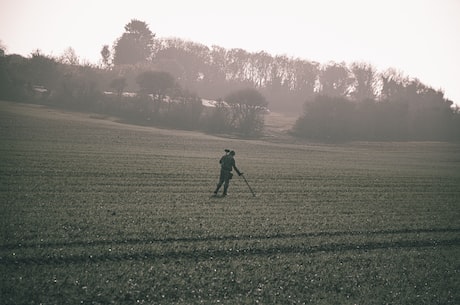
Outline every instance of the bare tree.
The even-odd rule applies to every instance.
[[[110,82],[110,86],[111,88],[116,90],[118,98],[121,98],[123,91],[125,88],[127,84],[126,79],[125,77],[119,77],[114,79]]]
[[[264,96],[256,90],[252,88],[246,88],[248,89],[243,89],[230,93],[225,100],[228,104],[231,110],[231,122],[234,128],[246,136],[258,135],[263,129],[264,124],[263,115],[268,104]]]
[[[71,65],[75,66],[79,65],[80,61],[80,60],[75,51],[72,47],[68,47],[68,48],[64,50],[63,54],[59,57],[59,62],[63,64]]]
[[[108,45],[104,45],[100,53],[102,58],[102,62],[105,68],[110,68],[112,63],[111,60],[112,55]]]
[[[146,95],[153,94],[153,100],[154,104],[153,111],[156,116],[159,112],[161,105],[164,101],[167,95],[168,91],[176,87],[176,83],[172,75],[166,72],[160,71],[145,71],[138,75],[136,81],[139,86],[141,95]]]
[[[4,45],[3,41],[0,40],[0,56],[5,56],[7,48],[5,44]]]
[[[326,95],[333,97],[344,97],[348,95],[348,91],[352,82],[351,78],[349,76],[349,71],[345,65],[331,62],[322,69],[319,76],[320,84],[321,85],[320,92],[321,94]]]

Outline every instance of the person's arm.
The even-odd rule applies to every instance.
[[[233,159],[233,165],[232,163],[233,167],[240,177],[243,173],[239,171],[240,170],[236,167],[236,163]]]

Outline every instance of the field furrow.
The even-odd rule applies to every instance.
[[[306,304],[460,304],[460,145],[455,143],[354,143],[329,144],[309,143],[274,143],[252,140],[226,139],[198,133],[127,125],[92,118],[85,114],[49,112],[47,108],[0,102],[0,202],[1,206],[0,235],[0,303],[5,304]],[[243,179],[235,175],[226,198],[211,196],[219,176],[219,160],[225,148],[235,149],[237,163],[257,196],[252,195]]]

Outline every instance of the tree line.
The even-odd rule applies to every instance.
[[[73,49],[69,47],[61,56],[54,57],[43,54],[37,49],[27,58],[17,55],[0,54],[0,98],[15,101],[38,102],[73,110],[94,112],[116,116],[131,123],[195,130],[203,130],[207,132],[231,134],[246,137],[256,137],[262,134],[264,122],[264,114],[268,104],[264,96],[253,88],[240,88],[227,93],[206,107],[197,93],[182,86],[178,78],[157,66],[151,57],[151,45],[154,35],[145,23],[134,19],[125,26],[125,31],[113,47],[118,51],[113,56],[107,45],[101,49],[101,64],[95,65],[81,62]]]
[[[101,63],[97,66],[78,64],[78,59],[70,47],[58,60],[34,53],[27,59],[29,72],[28,80],[8,76],[11,87],[24,87],[24,83],[40,84],[48,88],[54,88],[53,95],[61,95],[61,102],[87,107],[100,108],[135,118],[139,117],[162,124],[185,123],[179,128],[202,128],[221,132],[236,131],[248,135],[262,134],[263,126],[263,112],[269,102],[271,110],[299,113],[303,110],[292,131],[294,135],[322,140],[345,140],[354,139],[377,140],[444,140],[459,139],[459,109],[453,106],[453,102],[445,98],[443,92],[430,87],[393,69],[379,72],[371,65],[366,63],[341,63],[331,62],[324,64],[282,55],[271,55],[263,51],[251,53],[241,49],[227,49],[217,46],[208,46],[176,38],[156,38],[145,22],[133,19],[125,26],[125,30],[112,46],[104,45],[101,51]],[[204,115],[198,104],[199,97],[218,101],[210,114]],[[3,56],[1,69],[6,64],[10,72],[15,61],[9,56]],[[53,83],[52,70],[58,66],[61,74]],[[108,97],[99,93],[109,89],[116,92],[115,96]],[[134,99],[122,95],[125,91],[139,93]],[[172,97],[176,103],[166,103],[164,99]],[[49,66],[37,68],[40,62]]]

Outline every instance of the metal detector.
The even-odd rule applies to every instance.
[[[254,198],[255,196],[256,198],[256,195],[251,187],[248,182],[244,175],[245,174],[241,174],[241,175],[243,178],[246,184],[251,192]]]

